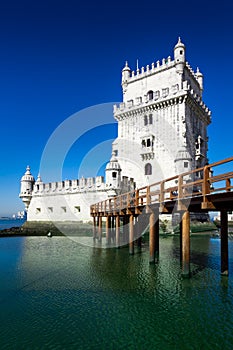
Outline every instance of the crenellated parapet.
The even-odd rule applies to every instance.
[[[56,182],[44,183],[42,182],[38,184],[36,182],[33,189],[33,195],[40,194],[48,194],[46,195],[53,194],[70,193],[89,192],[101,190],[105,189],[104,177],[100,176],[94,177],[76,179],[60,181]]]
[[[43,183],[42,181],[39,183],[35,183],[33,188],[32,195],[33,196],[47,195],[66,194],[78,193],[97,192],[116,190],[117,193],[130,191],[129,190],[134,187],[133,179],[123,176],[118,188],[111,184],[105,183],[103,176],[99,176],[95,177],[91,177],[85,178],[83,177],[79,179],[70,180],[66,180],[57,182]]]
[[[178,104],[183,102],[186,98],[192,99],[195,106],[199,108],[206,117],[210,118],[211,112],[208,107],[204,103],[200,94],[196,93],[189,81],[187,80],[182,82],[182,87],[177,84],[171,85],[155,91],[150,90],[148,94],[141,96],[137,96],[133,99],[126,102],[122,102],[118,105],[115,104],[113,107],[113,111],[115,119],[118,120],[125,116],[138,113],[143,113],[149,111],[165,108],[170,105]]]
[[[165,59],[164,57],[161,61],[159,60],[155,61],[157,62],[152,62],[149,66],[149,64],[145,66],[147,67],[142,66],[142,67],[132,71],[130,70],[129,69],[129,73],[127,81],[129,83],[145,78],[146,76],[150,76],[156,74],[157,74],[172,67],[175,67],[175,61],[173,61],[171,60],[171,56],[169,56]]]
[[[190,65],[188,61],[186,61],[185,67],[186,67],[190,74],[194,79],[197,79],[196,74]]]
[[[122,83],[124,80],[124,82],[131,83],[137,80],[143,79],[146,77],[160,73],[165,71],[166,70],[177,66],[178,62],[174,59],[173,61],[170,55],[166,58],[161,59],[163,60],[157,60],[156,62],[152,62],[151,64],[146,65],[146,67],[142,66],[141,68],[137,67],[136,70],[131,70],[128,66],[128,62],[126,62],[126,64],[122,71],[124,73],[122,79]],[[197,80],[197,78],[196,74],[192,68],[191,67],[188,61],[184,61],[183,66],[187,68],[191,75],[192,73],[193,78]],[[125,72],[128,72],[126,76]]]
[[[188,98],[189,96],[188,101],[193,104],[193,106],[195,105],[202,109],[203,113],[209,117],[210,119],[211,117],[211,112],[210,110],[205,104],[200,96],[196,94],[194,90],[189,88],[188,91],[189,91]]]

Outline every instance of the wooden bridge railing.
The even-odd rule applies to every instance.
[[[91,215],[95,215],[99,213],[105,213],[114,212],[119,213],[131,208],[135,208],[135,214],[142,207],[149,206],[157,203],[161,205],[167,201],[178,200],[178,205],[182,200],[198,196],[202,196],[202,209],[210,209],[213,207],[208,197],[211,194],[219,192],[230,192],[233,188],[231,181],[233,178],[233,171],[222,172],[216,169],[230,162],[233,169],[233,157],[228,158],[182,174],[175,176],[169,178],[135,190],[106,200],[95,204],[91,205]],[[212,174],[216,171],[216,175]]]

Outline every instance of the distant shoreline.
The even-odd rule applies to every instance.
[[[20,236],[24,237],[29,236],[47,236],[49,232],[54,236],[92,236],[92,231],[93,227],[91,222],[87,223],[73,221],[69,222],[57,222],[56,225],[52,222],[47,222],[25,221],[19,226],[15,226],[4,228],[0,232],[0,237],[16,237]],[[204,225],[201,227],[200,223],[198,223],[193,225],[191,235],[216,235],[217,228],[211,227]],[[179,233],[176,229],[174,233],[168,232],[161,233],[161,235],[170,236],[179,235]]]

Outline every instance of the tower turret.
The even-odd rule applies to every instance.
[[[30,167],[28,165],[25,173],[21,179],[21,187],[19,196],[22,200],[25,205],[25,210],[27,211],[28,208],[31,200],[33,188],[33,186],[35,182],[35,180],[30,171]]]
[[[39,184],[38,185],[44,182],[42,180],[40,175],[39,173],[36,181],[35,184]]]
[[[126,91],[128,83],[128,81],[130,77],[131,70],[128,65],[128,63],[126,60],[125,66],[122,71],[122,84],[123,94]]]
[[[178,151],[176,157],[174,161],[176,165],[177,174],[179,174],[190,171],[192,167],[192,158],[190,155],[190,154],[185,146],[182,146]]]
[[[201,92],[202,94],[203,90],[203,75],[200,71],[198,67],[197,68],[195,75],[199,84]]]
[[[120,189],[121,185],[121,169],[120,165],[117,160],[114,151],[110,160],[110,161],[107,165],[105,170],[106,180],[106,185],[114,189]]]
[[[182,74],[184,69],[185,63],[185,46],[181,41],[180,37],[179,36],[178,41],[174,48],[174,58],[176,67],[176,71],[181,74]]]

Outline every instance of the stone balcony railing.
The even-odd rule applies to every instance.
[[[190,86],[187,81],[183,82],[182,90],[181,88],[180,90],[178,84],[173,85],[169,90],[169,88],[165,88],[159,91],[154,91],[154,99],[148,99],[148,96],[140,96],[130,100],[126,102],[122,102],[118,105],[114,104],[113,108],[114,118],[124,113],[140,108],[152,107],[154,105],[161,105],[165,103],[165,106],[168,101],[172,101],[172,103],[178,103],[182,102],[182,98],[189,93],[193,97],[195,101],[203,110],[206,113],[210,116],[211,112],[207,106],[204,103],[202,99]]]

